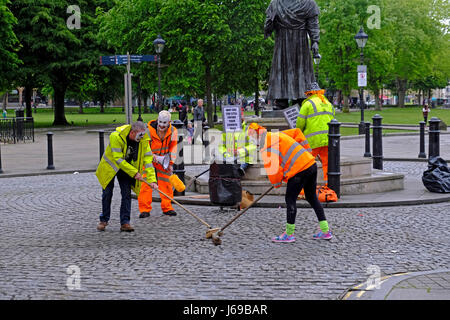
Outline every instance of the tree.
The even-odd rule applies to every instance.
[[[433,73],[433,57],[439,54],[440,50],[445,47],[445,41],[448,49],[448,37],[445,37],[446,31],[443,21],[445,12],[448,14],[449,3],[444,1],[414,0],[400,0],[396,1],[389,1],[387,7],[389,11],[388,23],[393,30],[392,36],[394,47],[394,66],[393,73],[399,98],[399,106],[403,108],[407,89],[416,81],[424,78]]]
[[[22,70],[19,78],[26,87],[35,85],[44,81],[52,85],[54,93],[54,120],[53,125],[67,125],[64,109],[64,100],[66,91],[70,84],[80,78],[84,73],[89,72],[94,65],[98,65],[99,50],[96,40],[95,15],[98,6],[107,6],[112,1],[102,0],[78,0],[77,7],[71,6],[72,2],[64,0],[15,0],[11,6],[19,20],[18,27],[20,31],[19,39],[23,46],[20,56],[24,61],[25,66]],[[80,24],[75,23],[79,17]]]
[[[7,89],[10,89],[13,79],[12,74],[13,70],[17,68],[21,61],[18,59],[17,52],[19,48],[19,42],[14,32],[13,27],[17,24],[17,20],[8,7],[10,3],[9,0],[0,0],[0,25],[2,26],[0,29],[0,92],[5,91],[5,98],[7,93]],[[3,103],[3,107],[6,107],[5,103]]]
[[[374,1],[363,0],[347,1],[329,0],[331,1],[319,0],[317,2],[321,10],[321,14],[319,18],[321,31],[321,37],[319,49],[323,58],[320,65],[322,73],[328,73],[331,78],[344,97],[344,111],[348,111],[348,97],[352,89],[357,87],[356,69],[359,62],[359,50],[354,39],[355,35],[364,22],[367,17],[367,6]]]
[[[264,24],[266,16],[265,12],[271,0],[252,0],[244,1],[228,0],[222,2],[223,14],[226,18],[226,23],[230,26],[231,34],[231,39],[226,51],[223,55],[217,66],[218,71],[214,73],[220,76],[213,80],[217,93],[222,94],[238,91],[247,94],[251,94],[255,93],[255,112],[258,113],[259,105],[259,93],[261,81],[267,80],[269,74],[272,57],[274,43],[273,36],[264,41]]]
[[[228,44],[231,36],[231,31],[221,14],[221,5],[219,1],[208,0],[204,1],[196,0],[183,1],[183,6],[178,0],[156,1],[134,0],[126,0],[119,3],[102,17],[100,33],[104,39],[109,39],[109,43],[114,47],[121,45],[131,52],[148,53],[154,52],[153,40],[160,34],[166,40],[166,47],[161,58],[166,67],[162,73],[162,89],[164,94],[181,93],[199,97],[206,97],[206,109],[208,117],[208,123],[213,124],[212,92],[212,82],[215,76],[214,71]],[[155,91],[157,79],[155,69],[148,63],[141,66],[133,66],[134,70],[138,69],[144,88],[151,88]]]

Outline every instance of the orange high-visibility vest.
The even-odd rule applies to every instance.
[[[298,173],[307,169],[315,163],[315,160],[311,153],[311,149],[307,140],[300,129],[291,129],[275,133],[267,132],[261,141],[265,141],[264,142],[261,148],[261,153],[267,175],[272,185],[276,188],[281,187],[282,183],[287,181]]]
[[[157,120],[153,120],[148,123],[148,127],[150,134],[150,146],[154,155],[164,155],[169,153],[171,159],[169,164],[173,165],[176,158],[177,148],[177,142],[178,136],[177,129],[170,124],[167,130],[166,134],[162,140],[157,133]]]

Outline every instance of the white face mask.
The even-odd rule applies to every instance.
[[[136,135],[134,140],[137,142],[138,142],[142,139],[145,134],[145,131],[141,131],[141,132],[136,133]]]
[[[159,115],[157,120],[158,126],[160,130],[165,130],[169,127],[170,123],[170,117],[171,119],[170,113],[162,111]]]
[[[158,119],[158,127],[162,130],[164,130],[168,128],[169,127],[169,123],[171,122],[167,121],[163,121]]]

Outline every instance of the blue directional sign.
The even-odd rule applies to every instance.
[[[127,64],[128,62],[128,56],[126,55],[117,55],[116,58],[116,64],[120,65]]]
[[[101,56],[100,59],[100,65],[115,65],[116,63],[116,57],[114,56]]]
[[[127,64],[128,62],[128,56],[126,55],[116,55],[114,56],[101,56],[100,59],[100,65],[120,65]],[[133,63],[150,62],[154,62],[158,60],[158,57],[155,55],[130,55],[130,62]]]

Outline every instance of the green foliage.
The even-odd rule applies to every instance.
[[[9,0],[0,0],[0,26],[1,24],[0,33],[0,90],[9,89],[12,79],[11,75],[13,70],[17,69],[20,62],[16,53],[19,48],[19,42],[12,28],[17,24],[17,19],[13,15],[7,5],[10,4]]]
[[[396,1],[380,0],[363,0],[347,1],[319,0],[318,3],[321,8],[321,51],[323,58],[320,67],[335,82],[338,89],[342,90],[344,95],[348,95],[351,89],[357,89],[356,76],[356,66],[359,62],[358,56],[359,50],[353,37],[363,25],[369,37],[364,53],[365,63],[368,67],[368,88],[376,93],[385,84],[393,83],[397,92],[404,92],[408,87],[408,83],[419,81],[431,82],[434,87],[445,84],[450,75],[449,68],[449,39],[443,19],[448,16],[448,2],[439,0],[434,1],[432,6],[429,0],[400,0]],[[381,11],[381,21],[380,28],[367,29],[367,20],[371,14],[366,11],[370,5],[378,6]]]

